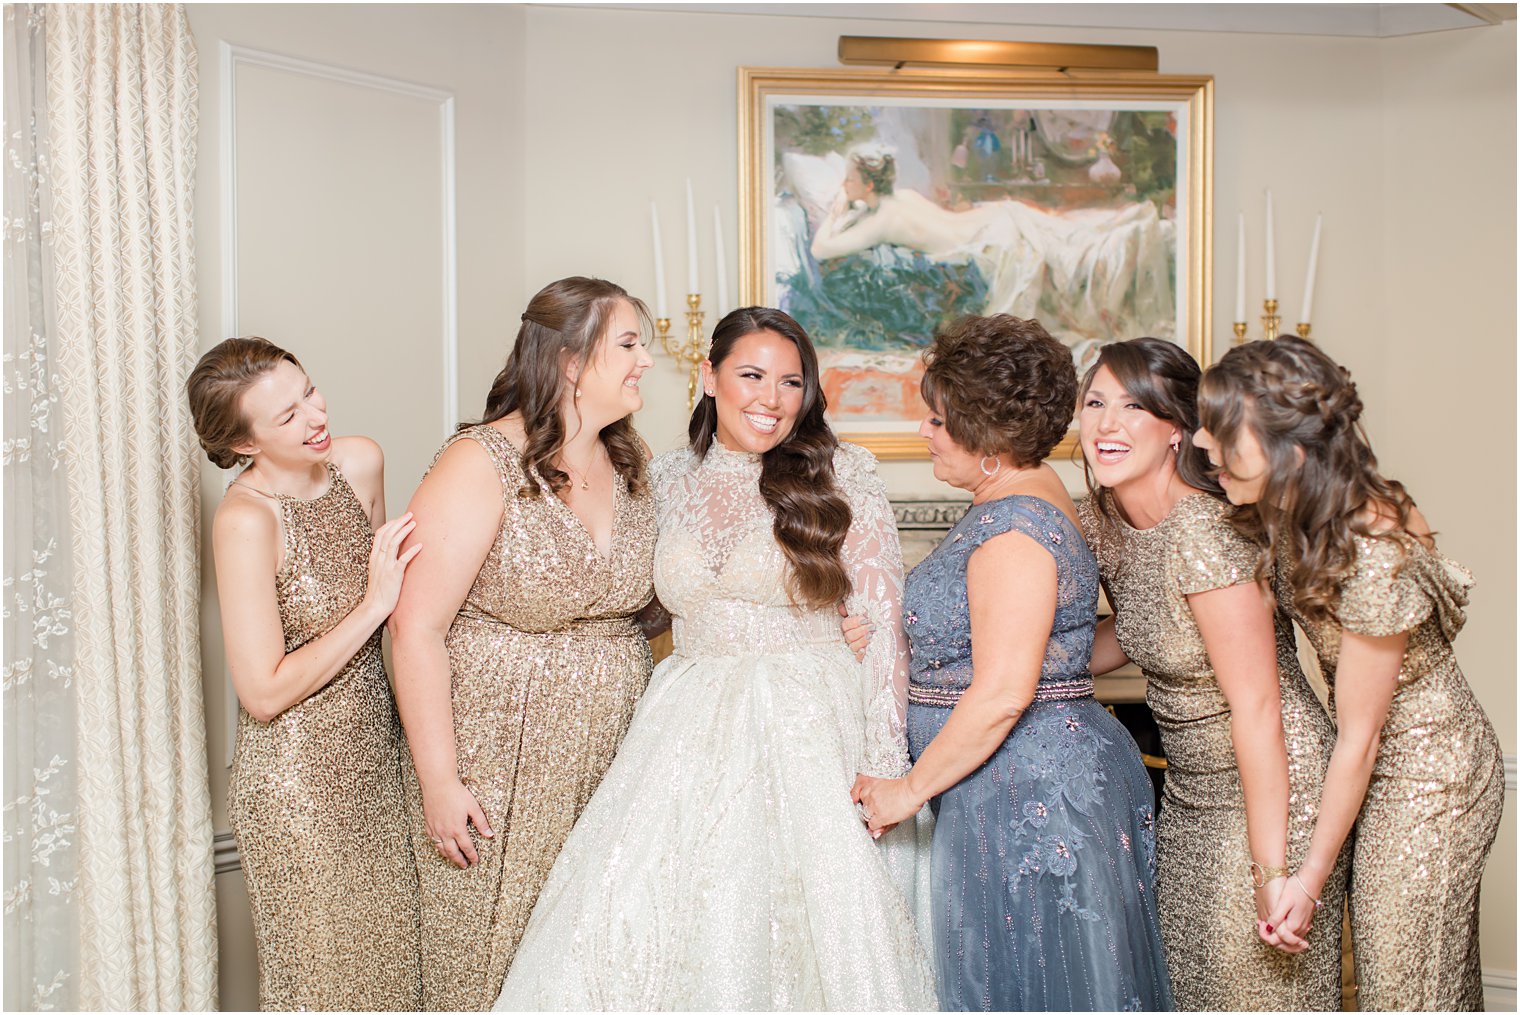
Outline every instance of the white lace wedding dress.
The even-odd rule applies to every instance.
[[[674,654],[657,667],[615,761],[566,842],[540,897],[495,1009],[784,1009],[921,1010],[936,1007],[931,967],[910,913],[914,867],[927,870],[927,840],[907,822],[880,843],[871,841],[848,795],[857,771],[898,776],[909,767],[903,725],[908,654],[899,619],[902,578],[900,550],[889,503],[869,452],[846,444],[835,455],[836,480],[854,514],[842,554],[854,588],[849,608],[872,616],[877,632],[864,665],[857,663],[842,639],[836,612],[793,609],[784,587],[785,563],[758,487],[759,456],[731,452],[715,441],[704,459],[685,449],[661,456],[650,465],[660,522],[654,576],[660,600],[673,614]]]

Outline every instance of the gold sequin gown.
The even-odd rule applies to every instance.
[[[1340,1004],[1341,921],[1349,849],[1344,850],[1322,893],[1327,917],[1316,920],[1307,951],[1290,956],[1262,942],[1257,934],[1245,806],[1231,734],[1231,710],[1219,686],[1186,596],[1252,581],[1259,548],[1237,533],[1225,518],[1227,503],[1202,493],[1184,496],[1161,522],[1143,531],[1122,522],[1103,528],[1091,497],[1078,511],[1116,617],[1116,632],[1123,651],[1146,673],[1147,702],[1159,727],[1168,764],[1158,827],[1158,907],[1176,1004],[1180,1010],[1339,1010]],[[1323,780],[1335,739],[1333,724],[1300,671],[1290,620],[1279,611],[1275,622],[1283,728],[1289,766],[1288,863],[1293,868],[1305,857],[1319,809]]]
[[[229,788],[229,810],[250,899],[258,949],[260,1005],[264,1010],[416,1010],[420,999],[418,892],[402,783],[405,745],[381,653],[379,629],[327,685],[265,724],[240,708],[236,752]],[[328,632],[353,610],[365,595],[373,534],[364,508],[336,467],[329,465],[329,491],[311,501],[279,496],[285,552],[275,579],[287,654]]]
[[[480,863],[462,871],[436,853],[427,834],[415,771],[409,773],[408,788],[422,904],[424,1007],[433,1010],[483,1010],[492,1007],[535,901],[565,838],[614,757],[651,672],[650,648],[633,617],[653,598],[654,504],[651,494],[631,495],[620,475],[614,479],[614,519],[610,558],[602,559],[591,536],[567,505],[547,491],[537,499],[518,498],[524,480],[519,451],[494,427],[482,425],[463,430],[444,445],[463,439],[477,442],[495,465],[505,506],[500,529],[447,636],[459,775],[486,813],[495,837],[485,840],[471,830]]]
[[[1495,732],[1459,668],[1451,644],[1464,623],[1472,574],[1448,557],[1413,540],[1357,538],[1355,568],[1334,605],[1337,620],[1313,620],[1293,611],[1317,653],[1333,702],[1342,631],[1376,637],[1408,632],[1408,640],[1365,801],[1357,821],[1349,902],[1359,1006],[1362,1010],[1482,1010],[1483,994],[1479,946],[1479,892],[1482,875],[1502,814],[1504,786],[1501,750]],[[1278,596],[1284,609],[1294,610],[1284,560],[1279,560]]]

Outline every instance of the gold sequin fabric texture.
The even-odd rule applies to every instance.
[[[1458,666],[1451,643],[1464,624],[1472,573],[1450,558],[1411,539],[1357,537],[1355,569],[1342,586],[1332,620],[1313,620],[1294,612],[1317,653],[1333,702],[1342,631],[1379,638],[1407,631],[1407,646],[1385,722],[1367,796],[1357,821],[1349,902],[1359,1006],[1362,1010],[1479,1010],[1484,1005],[1479,951],[1479,888],[1502,813],[1504,785],[1501,751],[1495,732]],[[1292,609],[1290,586],[1280,579],[1277,593],[1284,608]],[[1280,558],[1279,579],[1289,573]]]
[[[483,1010],[492,1006],[535,902],[566,836],[613,759],[651,672],[650,650],[633,617],[651,598],[655,524],[653,496],[631,494],[620,476],[614,479],[614,522],[610,557],[603,559],[578,517],[552,493],[528,500],[517,495],[524,482],[520,453],[496,428],[483,424],[458,433],[443,447],[463,438],[478,443],[494,464],[501,486],[477,495],[504,497],[500,530],[446,639],[452,679],[452,697],[459,775],[476,797],[496,835],[488,841],[471,830],[480,863],[462,871],[436,853],[427,834],[414,770],[407,779],[422,900],[424,1007],[436,1010]]]
[[[236,753],[229,791],[229,809],[249,894],[258,949],[260,1002],[264,1010],[415,1010],[420,999],[418,895],[402,782],[404,741],[381,654],[379,629],[327,685],[265,724],[240,709]],[[275,580],[287,654],[328,632],[361,601],[366,590],[372,533],[367,515],[339,471],[331,466],[329,491],[311,501],[280,497],[285,553]]]
[[[1231,710],[1220,688],[1186,596],[1253,581],[1258,548],[1236,532],[1224,517],[1228,505],[1204,493],[1184,496],[1161,522],[1143,531],[1118,520],[1103,526],[1091,497],[1082,503],[1078,516],[1098,558],[1102,578],[1116,617],[1116,632],[1126,655],[1146,673],[1147,701],[1160,730],[1168,763],[1158,828],[1158,906],[1176,1003],[1181,1010],[1334,1010],[1340,1008],[1341,913],[1347,873],[1347,848],[1323,889],[1324,915],[1315,921],[1307,951],[1290,956],[1262,942],[1256,930],[1245,807],[1231,733]],[[1279,610],[1275,619],[1280,697],[1289,768],[1288,862],[1294,867],[1305,857],[1319,809],[1324,776],[1334,742],[1334,726],[1299,669],[1290,620]]]

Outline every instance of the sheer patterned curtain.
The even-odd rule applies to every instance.
[[[5,446],[7,595],[6,938],[7,1003],[103,1009],[207,1009],[216,1004],[216,948],[211,826],[198,646],[198,474],[183,385],[194,360],[196,341],[192,207],[196,143],[197,59],[184,12],[175,6],[79,4],[7,8],[7,289]],[[8,975],[18,971],[35,996],[16,999]]]
[[[60,444],[62,435],[53,300],[45,93],[45,17],[42,5],[16,4],[4,8],[5,260],[3,379],[4,407],[3,479],[5,508],[3,617],[4,775],[4,998],[5,1009],[67,1010],[78,1007],[78,922],[76,892],[79,867],[77,824],[74,650],[68,497]]]

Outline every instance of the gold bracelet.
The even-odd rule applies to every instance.
[[[1271,880],[1288,876],[1289,872],[1286,867],[1264,865],[1252,860],[1249,865],[1249,871],[1252,883],[1254,888],[1262,888]]]
[[[1313,904],[1316,910],[1322,907],[1322,900],[1309,893],[1296,873],[1291,876],[1290,880],[1293,881]]]

